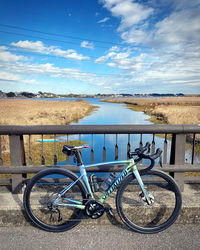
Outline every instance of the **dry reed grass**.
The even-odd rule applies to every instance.
[[[0,100],[0,124],[3,125],[59,125],[70,124],[71,122],[75,122],[80,119],[89,114],[93,110],[93,106],[89,102],[81,101],[45,101],[25,99],[21,100],[11,99],[13,100]]]
[[[200,97],[165,97],[161,98],[154,99],[156,98],[142,99],[143,98],[138,99],[134,98],[135,99],[115,99],[103,100],[105,101],[115,103],[123,103],[127,104],[129,108],[135,111],[143,111],[151,116],[150,120],[155,123],[179,124],[200,124]],[[200,143],[200,134],[196,135],[196,140]],[[190,136],[187,138],[190,140]]]
[[[165,97],[163,98],[155,99],[151,98],[147,99],[114,99],[106,100],[104,101],[119,103],[124,103],[130,105],[134,109],[143,111],[151,115],[154,115],[162,119],[167,123],[172,124],[200,124],[200,97]]]
[[[200,124],[200,107],[198,106],[192,106],[174,105],[161,105],[157,106],[153,109],[152,114],[158,116],[163,116],[163,120],[164,118],[168,124]]]
[[[101,100],[104,101],[118,103],[123,103],[141,106],[149,107],[153,107],[157,105],[185,105],[200,106],[200,97],[165,97],[161,98],[148,98],[146,99],[142,98],[138,98],[120,99],[115,99]]]
[[[93,111],[95,107],[88,102],[84,101],[46,101],[26,99],[7,99],[5,100],[0,100],[0,125],[62,125],[69,124],[73,122],[76,122],[80,119],[89,114]],[[8,136],[1,136],[1,146],[3,161],[9,163],[9,140]],[[40,139],[40,135],[35,135],[34,138],[33,147],[38,144],[36,139]],[[28,138],[24,137],[25,148],[29,147],[28,146]],[[51,138],[50,134],[47,138]],[[53,144],[51,144],[51,148],[53,148]]]

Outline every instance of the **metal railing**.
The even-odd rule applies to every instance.
[[[154,153],[156,148],[155,135],[162,134],[163,142],[163,161],[164,165],[163,170],[170,173],[176,180],[183,191],[185,179],[190,179],[200,181],[200,177],[185,177],[184,172],[200,172],[200,163],[194,163],[196,138],[197,134],[200,134],[200,125],[65,125],[26,126],[12,126],[0,125],[0,174],[11,174],[11,178],[0,178],[0,184],[11,184],[13,193],[21,192],[23,183],[27,178],[27,173],[35,173],[47,167],[45,164],[44,143],[44,135],[53,135],[53,165],[57,165],[58,161],[57,150],[57,143],[56,136],[61,135],[71,136],[72,135],[91,135],[92,139],[92,145],[90,155],[90,160],[92,164],[94,161],[94,154],[98,154],[101,152],[95,152],[93,146],[93,135],[103,134],[104,140],[102,147],[102,160],[106,162],[106,135],[115,135],[114,152],[114,159],[118,160],[119,151],[118,138],[119,134],[127,135],[127,153],[131,148],[131,135],[138,134],[139,136],[138,146],[143,145],[143,135],[148,134],[152,135],[152,153]],[[41,164],[33,167],[32,154],[32,148],[31,137],[35,135],[41,135]],[[10,165],[5,167],[4,160],[4,147],[2,137],[6,135],[9,139],[9,149]],[[187,142],[186,137],[188,134],[190,135],[191,159],[189,163],[185,163],[185,154]],[[73,166],[69,166],[69,159],[67,157],[65,167],[75,172],[78,170]],[[109,167],[101,169],[90,169],[90,172],[109,171]],[[119,171],[119,169],[116,165],[111,171]],[[28,139],[25,146],[24,137],[28,137]],[[168,163],[167,159],[167,155],[170,155],[170,159]],[[28,152],[28,160],[24,151]],[[171,144],[170,149],[168,148],[169,140]]]

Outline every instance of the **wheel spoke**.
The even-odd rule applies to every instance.
[[[143,233],[153,233],[158,232],[163,230],[172,224],[176,219],[179,213],[181,206],[181,194],[179,189],[176,183],[167,175],[159,171],[152,170],[146,173],[141,174],[145,188],[148,193],[151,202],[149,205],[141,191],[140,187],[137,182],[133,175],[129,175],[122,183],[118,190],[117,197],[117,210],[124,223],[133,230]]]
[[[86,197],[85,190],[82,184],[78,180],[74,185],[70,185],[75,182],[77,178],[74,174],[65,170],[59,169],[53,169],[49,170],[46,170],[39,173],[33,178],[27,186],[24,196],[24,203],[25,211],[32,222],[37,226],[45,230],[50,231],[64,231],[69,229],[78,224],[81,220],[83,216],[83,211],[74,207],[70,207],[66,206],[66,203],[73,204],[76,200],[78,204],[83,204],[83,202]],[[69,185],[72,187],[59,199],[59,205],[54,203],[60,193]]]

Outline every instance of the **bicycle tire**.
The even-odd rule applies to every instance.
[[[67,184],[69,184],[77,180],[78,177],[70,171],[63,169],[56,168],[44,170],[36,174],[28,183],[24,193],[23,201],[24,209],[25,213],[29,219],[33,224],[41,229],[52,232],[62,232],[70,229],[77,225],[82,219],[84,215],[84,211],[80,209],[60,206],[57,207],[53,210],[49,208],[55,198],[55,195],[65,188]],[[70,198],[75,200],[79,200],[82,204],[85,202],[87,195],[86,189],[80,180],[64,194],[65,198]],[[66,203],[66,201],[63,202]]]
[[[122,221],[127,226],[132,230],[141,233],[148,234],[157,233],[162,231],[166,229],[173,224],[176,220],[180,212],[182,203],[182,199],[180,190],[173,178],[166,174],[160,171],[155,170],[151,170],[146,172],[141,171],[140,174],[143,181],[145,187],[147,191],[150,196],[153,203],[152,205],[148,205],[141,189],[133,173],[129,174],[122,182],[117,192],[116,201],[116,206],[118,214]]]

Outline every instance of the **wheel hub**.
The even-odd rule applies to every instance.
[[[154,203],[154,199],[155,199],[153,195],[152,194],[148,194],[148,197],[150,201],[150,204],[148,204],[148,202],[143,193],[142,193],[138,196],[140,196],[142,203],[146,206],[152,206]]]

